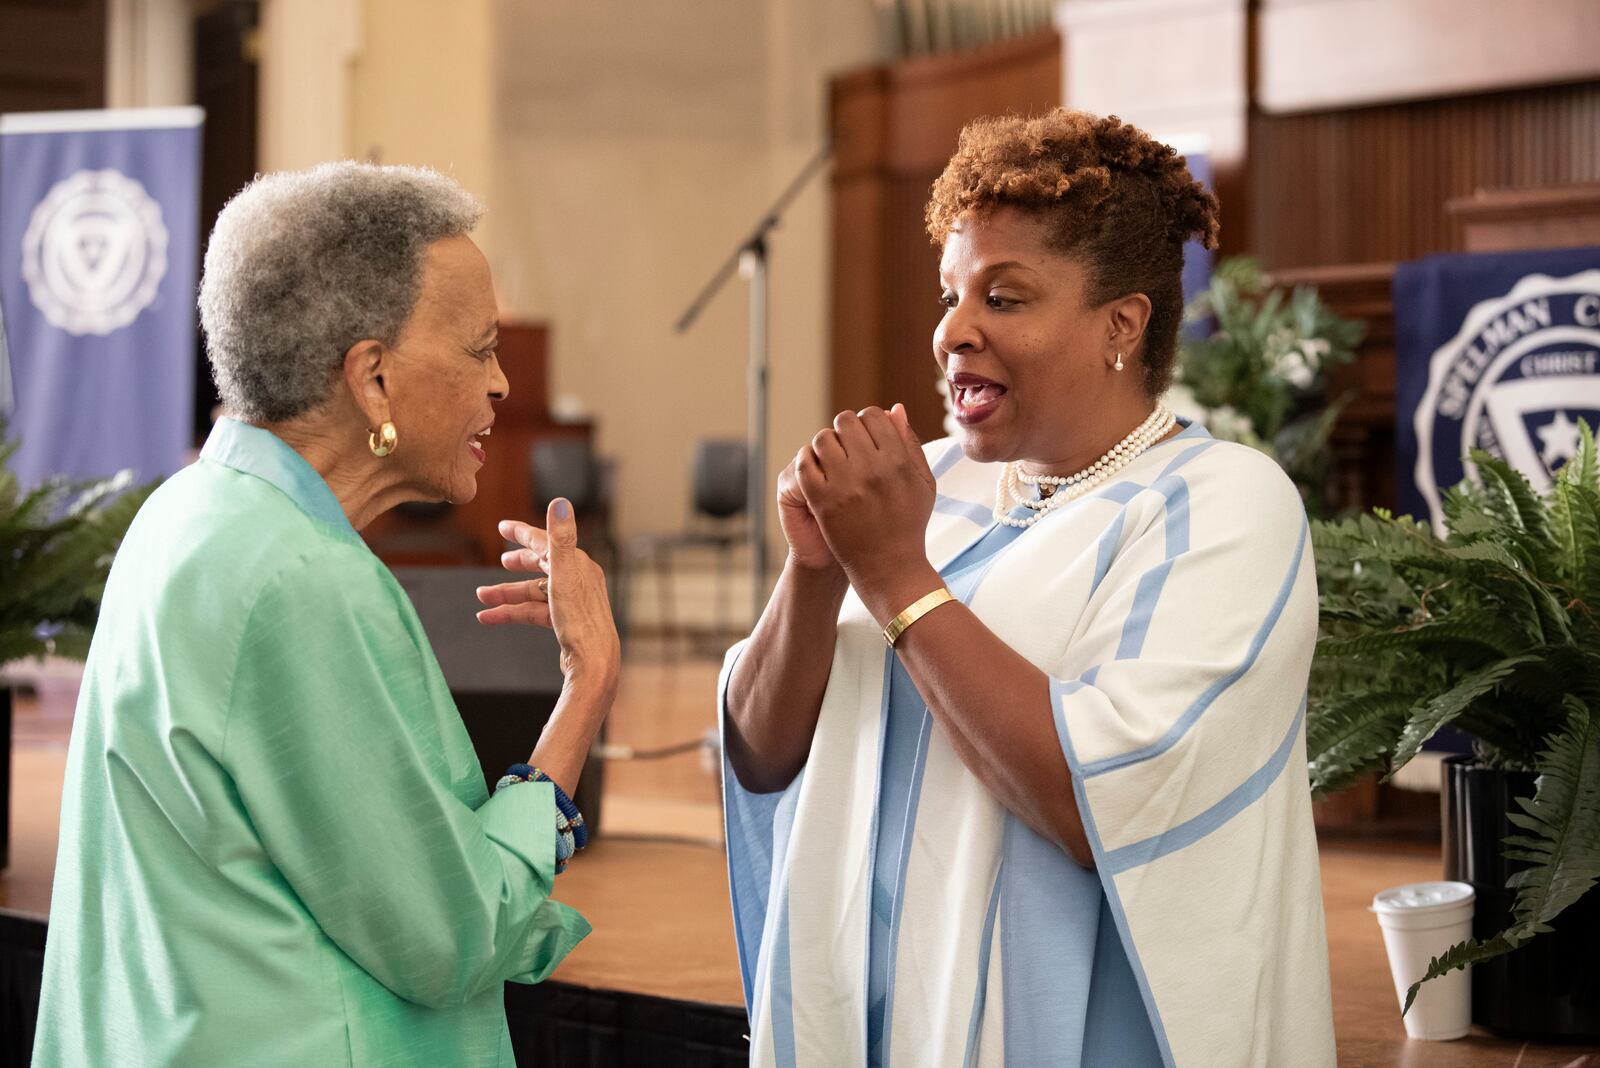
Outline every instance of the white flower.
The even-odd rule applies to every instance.
[[[1331,342],[1323,338],[1305,338],[1300,341],[1298,348],[1303,353],[1306,364],[1316,371],[1320,370],[1325,360],[1331,352]]]
[[[1268,364],[1273,374],[1289,383],[1294,388],[1304,390],[1312,387],[1331,349],[1331,343],[1324,338],[1300,338],[1286,328],[1274,332],[1267,340]]]
[[[1292,386],[1302,390],[1310,388],[1314,383],[1316,375],[1315,365],[1309,360],[1305,352],[1300,347],[1290,349],[1279,357],[1274,368],[1275,372]]]

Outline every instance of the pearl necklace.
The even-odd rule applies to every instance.
[[[1005,464],[999,479],[993,515],[996,522],[1019,528],[1029,528],[1058,507],[1081,496],[1128,464],[1167,434],[1176,422],[1174,414],[1163,405],[1157,405],[1146,419],[1115,446],[1086,468],[1068,476],[1032,475],[1024,473],[1018,461]],[[1055,491],[1048,497],[1034,497],[1022,490],[1024,486],[1055,486]],[[1032,510],[1033,514],[1020,518],[1009,515],[1018,505]]]

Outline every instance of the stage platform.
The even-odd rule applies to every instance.
[[[544,984],[534,987],[507,984],[507,1010],[520,1064],[527,1068],[726,1066],[747,1063],[746,1030],[711,773],[692,755],[654,764],[619,765],[608,771],[603,834],[557,881],[557,896],[583,913],[596,928]],[[1376,889],[1439,877],[1438,849],[1345,843],[1327,843],[1321,853],[1340,1065],[1344,1068],[1600,1068],[1600,1050],[1520,1043],[1477,1033],[1453,1043],[1409,1042],[1399,1019],[1379,929],[1367,907]],[[48,700],[19,707],[13,756],[12,865],[0,875],[0,1067],[27,1064],[42,964],[70,706]],[[612,722],[614,740],[643,747],[692,736],[709,722],[715,663],[632,664]]]

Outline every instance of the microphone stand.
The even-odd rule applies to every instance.
[[[781,224],[783,213],[831,156],[831,146],[825,143],[793,180],[701,290],[674,325],[675,333],[685,333],[736,271],[749,283],[749,352],[747,369],[749,434],[749,461],[747,471],[747,511],[751,525],[754,612],[752,625],[765,607],[768,566],[768,542],[766,534],[766,457],[768,445],[769,309],[768,235]]]

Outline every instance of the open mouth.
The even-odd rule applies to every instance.
[[[490,436],[492,429],[492,423],[476,433],[468,443],[468,448],[480,463],[486,461],[486,451],[480,440]]]
[[[1005,386],[992,380],[968,373],[959,373],[949,377],[950,393],[956,419],[963,425],[972,425],[982,421],[992,415],[1008,392]]]

